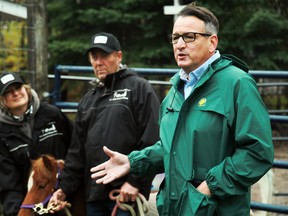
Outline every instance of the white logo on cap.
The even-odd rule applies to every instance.
[[[108,37],[106,36],[96,36],[94,39],[94,44],[103,43],[101,44],[106,44],[108,39]]]
[[[12,74],[8,74],[4,76],[1,78],[2,85],[3,84],[4,85],[9,82],[16,79],[14,77]]]

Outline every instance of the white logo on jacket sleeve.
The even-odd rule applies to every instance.
[[[120,89],[122,90],[118,90],[114,91],[113,98],[110,99],[110,101],[121,100],[128,100],[128,92],[132,91],[129,89]]]
[[[61,133],[59,133],[55,125],[55,122],[51,122],[46,126],[47,127],[41,130],[41,135],[39,137],[39,141],[42,141],[50,137],[60,135],[64,135]]]

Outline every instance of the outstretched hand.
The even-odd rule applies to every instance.
[[[124,176],[129,173],[130,169],[130,162],[127,156],[123,154],[111,150],[104,146],[103,148],[104,152],[111,158],[109,160],[97,166],[91,168],[90,170],[92,173],[91,178],[95,180],[97,178],[96,183],[99,184],[104,183],[102,184],[107,184],[119,178]]]

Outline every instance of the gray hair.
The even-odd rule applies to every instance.
[[[183,16],[181,17],[190,16],[194,16],[198,18],[203,21],[204,21],[205,25],[205,29],[207,33],[213,34],[217,34],[219,30],[219,23],[217,18],[211,11],[204,7],[196,6],[196,4],[194,1],[186,6],[178,13],[177,17]]]

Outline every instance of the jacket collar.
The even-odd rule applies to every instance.
[[[197,85],[201,85],[205,82],[215,73],[231,65],[233,65],[237,67],[246,72],[250,71],[249,70],[249,68],[247,64],[241,60],[236,57],[232,55],[226,54],[222,54],[220,57],[210,64],[200,79]],[[170,80],[171,84],[178,89],[182,81],[180,78],[179,73],[176,73]]]

